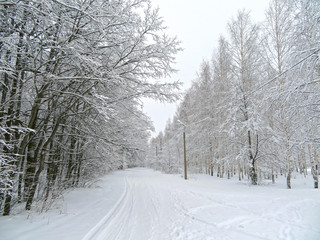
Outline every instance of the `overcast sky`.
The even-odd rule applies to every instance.
[[[196,78],[196,74],[203,59],[211,59],[212,54],[217,45],[218,39],[220,35],[227,35],[227,24],[232,17],[236,16],[238,10],[245,9],[251,11],[252,21],[259,22],[263,20],[265,11],[269,4],[269,0],[199,0],[195,1],[187,0],[152,0],[154,6],[160,8],[160,15],[164,18],[165,24],[168,28],[168,33],[172,36],[177,36],[182,43],[181,47],[185,49],[177,55],[175,68],[180,71],[176,74],[172,75],[172,80],[179,80],[184,83],[183,90],[187,89],[191,86],[191,81]],[[154,123],[156,132],[153,134],[154,136],[159,132],[164,130],[167,120],[173,117],[175,113],[177,104],[165,104],[147,100],[144,104],[144,110],[151,118]]]

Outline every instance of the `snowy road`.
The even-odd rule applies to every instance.
[[[258,239],[271,240],[320,240],[320,191],[312,188],[312,180],[303,178],[294,180],[293,185],[296,189],[286,190],[284,184],[272,185],[250,186],[235,179],[230,180],[201,175],[194,175],[187,181],[177,175],[167,175],[148,169],[136,168],[116,172],[102,179],[98,188],[88,189],[81,189],[68,193],[64,200],[64,212],[59,214],[53,210],[43,215],[19,215],[0,218],[0,239],[9,240],[41,239],[113,240],[165,240],[169,239],[188,240],[216,239],[221,240],[254,240]]]
[[[292,193],[286,189],[274,189],[249,187],[245,185],[232,186],[220,179],[214,179],[222,184],[219,188],[216,183],[211,183],[212,179],[204,177],[204,179],[191,179],[188,183],[176,176],[163,175],[150,170],[142,169],[131,169],[124,172],[124,188],[123,193],[119,200],[103,219],[90,230],[82,240],[119,239],[226,239],[320,239],[320,230],[314,222],[319,222],[319,215],[313,213],[313,209],[320,211],[320,200],[312,197],[307,197],[302,193]]]
[[[142,169],[131,169],[125,171],[124,177],[124,188],[123,193],[120,198],[114,206],[101,221],[92,228],[82,240],[105,239],[172,239],[173,228],[175,225],[175,220],[179,219],[179,214],[176,213],[177,209],[175,196],[173,193],[177,191],[173,183],[168,178],[162,179],[160,174],[153,171]],[[174,181],[179,179],[170,179]]]
[[[137,172],[139,171],[127,171],[124,177],[124,188],[123,193],[112,209],[107,214],[98,224],[93,227],[83,239],[84,240],[99,239],[150,239],[154,235],[155,227],[159,222],[159,215],[158,211],[159,205],[157,201],[158,195],[154,185],[150,183],[152,176],[144,175],[141,178]]]

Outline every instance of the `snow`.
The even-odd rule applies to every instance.
[[[67,240],[129,239],[137,240],[152,239],[178,239],[185,240],[194,239],[245,240],[262,239],[269,240],[273,239],[286,240],[320,240],[320,190],[312,188],[313,184],[310,174],[307,178],[298,175],[292,181],[293,190],[286,189],[285,178],[279,178],[276,184],[265,182],[258,186],[248,185],[246,181],[239,182],[235,177],[229,180],[203,175],[192,175],[186,182],[181,175],[169,175],[143,168],[136,168],[115,172],[100,179],[96,187],[88,189],[77,189],[69,192],[50,211],[41,214],[31,211],[0,218],[0,239],[4,240],[51,239]]]

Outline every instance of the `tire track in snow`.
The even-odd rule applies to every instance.
[[[207,204],[200,206],[189,208],[180,203],[183,201],[176,199],[176,205],[184,215],[190,219],[189,221],[196,221],[216,228],[225,229],[229,229],[259,239],[268,239],[273,238],[264,234],[260,235],[256,235],[255,233],[246,231],[244,226],[249,226],[256,223],[258,221],[273,221],[274,224],[279,224],[279,230],[278,239],[284,240],[291,239],[295,239],[292,230],[297,231],[306,229],[306,226],[302,225],[300,205],[301,206],[314,203],[312,199],[295,200],[295,201],[289,204],[284,204],[278,211],[264,212],[260,213],[248,210],[240,205],[235,205],[222,200],[216,199],[208,195],[202,193],[191,191],[184,191],[179,194],[186,194],[193,198],[197,198],[212,202],[214,204]],[[245,213],[233,218],[225,220],[219,223],[214,223],[203,220],[202,218],[198,216],[197,211],[217,206],[220,206],[242,211]],[[307,227],[314,235],[319,234],[319,230],[314,229]],[[292,218],[284,218],[281,216],[289,216],[288,213],[291,213]]]
[[[116,215],[114,216],[99,236],[98,240],[99,239],[123,239],[132,239],[130,238],[132,231],[133,228],[131,223],[133,222],[131,217],[133,212],[133,208],[135,200],[134,195],[132,192],[133,188],[133,187],[128,181],[128,189],[129,189],[128,193],[126,197],[126,201],[123,201],[119,208],[120,208]],[[127,235],[126,236],[125,238],[121,238],[119,237],[123,235]],[[127,228],[130,228],[130,231],[127,230]],[[123,231],[126,230],[126,232]]]
[[[219,231],[219,229],[227,230],[226,233],[226,239],[228,239],[228,236],[227,231],[230,231],[231,228],[233,232],[237,232],[254,238],[255,239],[267,240],[271,240],[271,239],[267,237],[254,234],[232,226],[233,223],[238,222],[238,223],[251,222],[251,216],[243,216],[229,220],[223,222],[218,224],[209,222],[204,220],[193,214],[188,211],[186,207],[182,204],[184,202],[177,196],[179,195],[175,194],[175,206],[178,211],[179,212],[183,214],[189,221],[193,221],[197,222],[213,227]],[[222,205],[229,207],[237,208],[237,207],[227,204],[223,203],[219,201],[215,201],[217,204]],[[194,192],[187,192],[191,195],[197,196],[198,197]]]
[[[129,182],[126,177],[127,185],[127,193],[123,201],[117,206],[118,210],[112,216],[108,222],[107,222],[100,231],[100,233],[90,240],[98,240],[105,239],[109,240],[124,239],[128,240],[131,239],[132,231],[134,230],[135,218],[136,217],[133,213],[135,202],[135,194],[133,194],[135,187],[134,179],[132,177]]]
[[[150,239],[154,239],[157,234],[156,233],[156,229],[155,227],[157,223],[158,223],[160,218],[158,209],[159,205],[157,192],[154,187],[152,187],[150,188],[151,198],[151,209],[149,210],[149,214],[151,218],[151,235]]]
[[[99,223],[90,230],[82,240],[100,240],[105,239],[109,240],[122,239],[137,239],[137,235],[140,234],[139,229],[145,228],[149,230],[144,233],[143,239],[158,239],[159,233],[158,229],[159,225],[159,212],[157,206],[159,205],[158,198],[158,193],[154,186],[150,185],[143,177],[141,180],[138,174],[138,178],[133,170],[126,172],[125,183],[125,189],[122,195],[115,205]]]
[[[216,199],[207,195],[201,193],[197,193],[193,191],[187,193],[199,198],[204,199],[219,205],[243,211],[249,214],[235,219],[241,220],[242,218],[244,222],[237,221],[233,221],[234,224],[238,223],[241,224],[249,224],[256,221],[257,219],[252,220],[252,217],[256,217],[259,219],[267,219],[275,221],[281,224],[285,224],[289,226],[293,226],[300,229],[304,229],[300,222],[301,220],[301,213],[298,208],[296,204],[301,205],[310,204],[314,202],[309,199],[297,200],[289,204],[286,204],[277,212],[272,211],[268,213],[258,213],[241,206],[242,205],[237,205],[231,204],[221,200]],[[286,212],[292,212],[292,218],[286,220],[278,216]],[[205,208],[209,208],[215,204],[208,204],[208,205],[196,207],[191,209],[191,211],[200,209]],[[218,226],[228,225],[229,221],[228,220],[225,222],[219,223]],[[319,231],[313,229],[309,229],[317,234]],[[286,236],[288,232],[286,229]],[[267,203],[270,200],[266,200]]]
[[[123,205],[123,203],[128,196],[128,190],[129,190],[127,177],[124,178],[125,189],[119,200],[116,203],[112,209],[88,232],[82,239],[83,240],[90,240],[97,239],[102,231],[105,229],[109,222],[117,213],[119,206]]]

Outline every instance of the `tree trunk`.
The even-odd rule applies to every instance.
[[[250,168],[250,174],[251,182],[253,185],[257,185],[257,176],[255,162],[255,157],[253,155],[252,148],[251,133],[249,129],[248,134],[248,143],[249,147],[248,145],[249,151],[249,160],[251,165]]]
[[[6,216],[10,214],[11,208],[12,192],[13,191],[8,191],[5,196],[5,199],[3,212],[3,216]]]
[[[291,189],[291,170],[289,170],[287,177],[287,188],[290,189]]]
[[[311,166],[312,175],[314,180],[314,188],[318,188],[319,177],[318,162],[318,158],[316,150],[312,144],[311,148],[309,145],[310,158]]]
[[[52,142],[61,123],[63,113],[56,121],[51,133],[49,137],[44,143],[42,146],[42,142],[46,138],[42,137],[39,144],[38,145],[35,156],[36,156],[40,155],[39,167],[35,175],[30,189],[28,194],[27,201],[25,209],[30,210],[39,181],[39,177],[44,167],[44,162],[47,152],[47,148],[51,142]],[[46,129],[46,126],[43,128]],[[47,115],[50,116],[50,114]],[[48,120],[48,119],[49,118],[45,119]]]
[[[28,145],[27,155],[26,170],[24,180],[24,193],[23,200],[26,201],[28,200],[29,196],[34,180],[36,174],[36,170],[38,165],[37,159],[38,159],[40,149],[43,142],[44,136],[41,136],[40,139],[39,143],[38,143],[36,148],[35,144],[32,139]]]
[[[34,178],[31,188],[30,188],[26,204],[25,208],[26,210],[30,210],[31,208],[31,206],[33,202],[34,196],[39,182],[39,178],[41,171],[42,173],[43,167],[44,166],[40,166],[37,171]]]
[[[317,172],[315,173],[313,179],[314,177],[314,188],[318,188],[319,176],[318,169],[318,165],[315,165],[314,169],[313,167],[313,171]]]
[[[272,183],[275,184],[275,179],[274,170],[272,166],[272,171],[271,175],[272,179]]]

